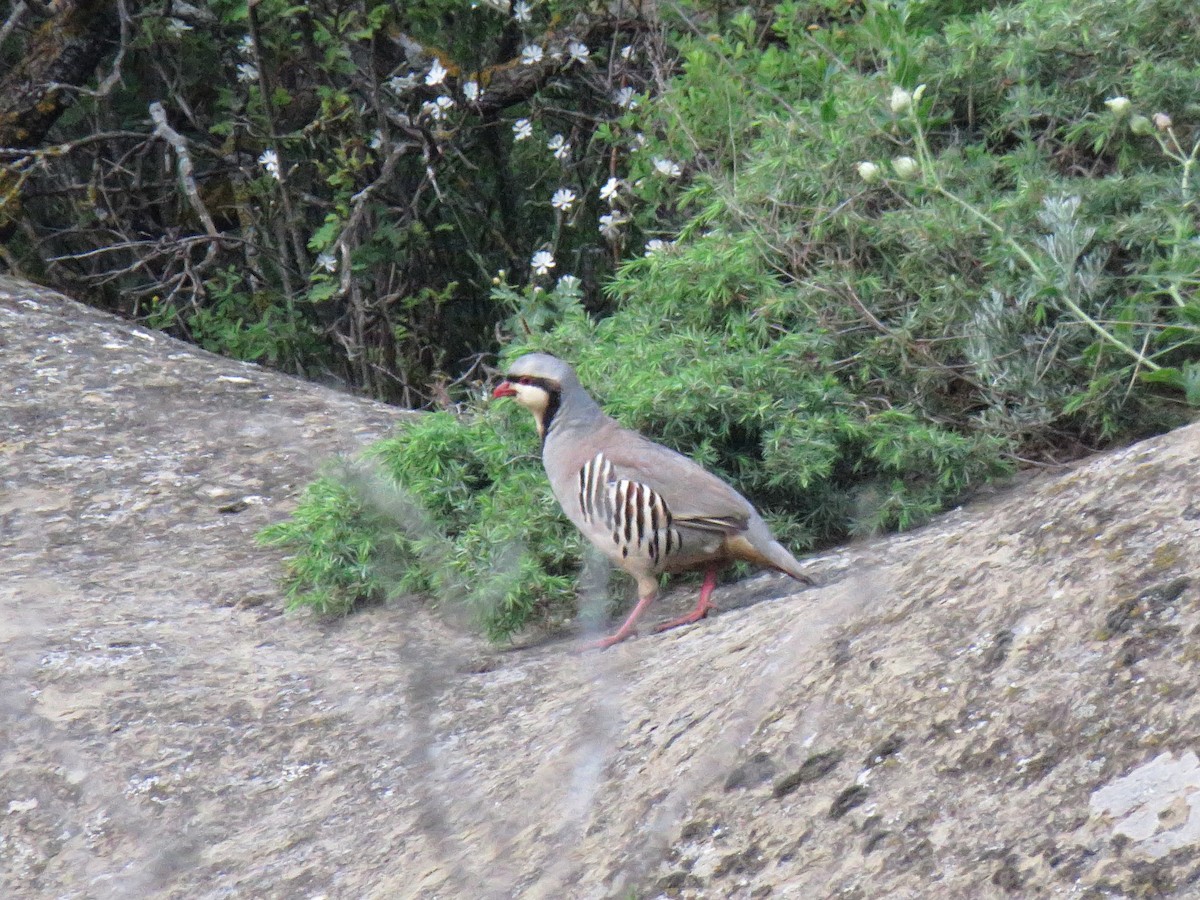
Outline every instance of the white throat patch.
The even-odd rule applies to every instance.
[[[540,419],[544,414],[549,402],[549,394],[541,387],[510,382],[516,393],[515,398],[518,403],[530,410]]]

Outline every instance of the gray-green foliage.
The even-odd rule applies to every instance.
[[[674,240],[624,262],[607,288],[613,313],[596,317],[569,284],[550,291],[498,285],[493,296],[511,311],[509,357],[534,348],[564,356],[613,415],[727,476],[760,505],[795,549],[826,545],[850,534],[914,525],[1023,456],[1053,457],[1167,427],[1200,397],[1200,309],[1194,173],[1200,38],[1180,3],[1097,0],[1085,4],[1028,2],[991,8],[943,3],[869,4],[861,14],[833,22],[818,4],[781,3],[766,22],[741,13],[710,34],[678,38],[682,70],[655,101],[630,112],[619,128],[642,130],[646,146],[630,159],[624,208],[642,234]],[[569,596],[580,545],[555,510],[537,466],[533,428],[510,411],[473,409],[461,420],[432,416],[373,450],[390,478],[423,504],[447,541],[457,576],[473,587],[509,578],[478,604],[493,635],[507,634]],[[353,530],[362,517],[325,485],[274,536],[300,544],[291,575],[298,591],[320,594],[327,583],[304,568],[324,547],[319,530],[334,520]],[[393,588],[433,589],[436,574],[414,549]],[[1104,100],[1127,94],[1135,117]],[[679,161],[678,179],[654,160]],[[348,569],[354,563],[355,541],[344,541]]]

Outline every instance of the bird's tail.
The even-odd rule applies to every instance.
[[[800,564],[788,550],[768,535],[767,539],[752,543],[746,536],[740,535],[726,541],[726,547],[734,557],[766,567],[773,568],[807,585],[813,585],[813,580],[801,568]]]
[[[799,563],[790,552],[774,539],[768,546],[764,555],[769,558],[771,566],[786,574],[800,582],[810,586],[814,583],[811,577],[803,572]]]

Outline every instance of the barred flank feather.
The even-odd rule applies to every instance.
[[[578,498],[584,521],[604,526],[623,558],[628,558],[631,552],[645,553],[655,565],[683,548],[683,541],[670,510],[661,495],[641,482],[625,479],[616,479],[611,462],[600,452],[583,466],[578,473]]]

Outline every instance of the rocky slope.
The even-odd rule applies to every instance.
[[[286,515],[300,488],[326,458],[358,449],[402,418],[393,410],[209,355],[23,284],[0,280],[0,896],[10,897],[875,898],[1200,896],[1200,590],[1194,569],[1200,531],[1200,429],[1187,427],[959,509],[921,530],[814,558],[809,565],[822,587],[797,593],[787,580],[765,575],[716,595],[728,611],[698,626],[581,656],[569,639],[497,650],[413,599],[329,623],[281,613],[277,552],[254,546],[255,530]]]

